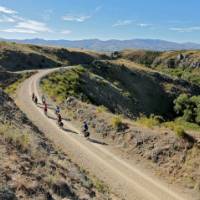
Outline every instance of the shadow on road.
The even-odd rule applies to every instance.
[[[108,144],[104,142],[99,141],[94,139],[88,138],[88,142],[89,140],[90,142],[102,145],[106,145],[107,147]]]
[[[49,104],[47,104],[48,108],[48,109],[53,110],[55,110],[55,108]],[[40,108],[44,108],[44,105],[40,103],[37,103],[37,106]]]
[[[48,118],[53,120],[57,120],[57,118],[51,116],[47,116]]]
[[[62,130],[68,132],[76,134],[80,134],[76,132],[66,128],[62,128]]]
[[[66,118],[61,118],[65,121],[72,121],[70,119]]]

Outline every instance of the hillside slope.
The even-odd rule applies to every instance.
[[[20,74],[16,74],[10,73],[4,70],[1,70],[0,68],[0,87],[3,88],[4,88],[9,85],[17,81],[21,76]]]
[[[126,50],[124,51],[115,53],[117,59],[123,59],[131,61],[140,64],[149,68],[155,69],[162,72],[178,78],[181,78],[196,84],[200,84],[200,51],[175,51],[163,52],[136,50]]]
[[[105,186],[99,182],[98,183],[102,190],[101,191],[97,189],[92,179],[88,178],[86,173],[84,172],[68,158],[68,156],[56,148],[26,117],[16,106],[10,98],[0,89],[0,155],[1,153],[0,162],[0,199],[5,200],[11,200],[20,199],[24,200],[33,199],[39,199],[43,200],[48,199],[57,199],[59,200],[64,198],[71,199],[108,199],[110,196]]]
[[[44,91],[48,93],[52,97],[59,97],[61,101],[64,101],[67,97],[72,95],[84,100],[88,101],[96,105],[103,105],[111,111],[115,113],[123,114],[131,118],[138,117],[140,113],[147,115],[155,114],[156,115],[161,115],[165,117],[173,117],[173,100],[180,94],[186,92],[193,94],[197,94],[200,93],[200,88],[183,81],[175,80],[168,77],[152,71],[150,72],[144,70],[138,69],[134,67],[130,68],[124,65],[117,64],[109,61],[97,61],[90,65],[80,66],[74,69],[63,72],[56,72],[47,76],[42,82]]]
[[[88,64],[97,59],[102,59],[109,58],[104,54],[102,54],[90,51],[84,51],[76,49],[71,49],[47,47],[28,45],[18,44],[14,43],[0,42],[0,66],[6,70],[11,71],[15,71],[32,69],[36,69],[51,68],[60,66],[65,65],[84,64]]]

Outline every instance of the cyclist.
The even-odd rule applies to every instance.
[[[59,125],[62,121],[62,118],[60,114],[60,112],[57,116],[58,123]]]
[[[56,115],[60,114],[60,107],[58,106],[56,106],[55,113]]]
[[[44,94],[43,96],[42,94],[42,102],[44,106],[46,102],[46,100]]]
[[[62,117],[61,117],[60,113],[57,115],[58,119],[57,117],[57,122],[59,126],[59,127],[63,128],[64,125],[62,121]]]
[[[83,126],[83,132],[87,132],[89,128],[87,123],[88,122],[84,121]]]
[[[36,100],[35,99],[35,95],[36,94],[32,93],[32,101]]]
[[[86,137],[88,139],[90,135],[89,129],[88,125],[86,121],[84,121],[83,126],[83,133],[84,137]]]
[[[34,101],[36,105],[38,103],[38,99],[35,95]]]
[[[44,114],[47,115],[48,107],[47,109],[47,104],[45,102],[44,107]]]

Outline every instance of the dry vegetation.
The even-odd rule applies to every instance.
[[[160,52],[150,51],[130,50],[124,50],[126,51],[118,52],[118,55],[117,60],[122,59],[130,62],[139,64],[141,67],[145,67],[151,69],[156,70],[165,74],[170,75],[176,78],[180,78],[190,82],[194,84],[200,84],[200,51],[197,50],[193,51],[178,51]]]
[[[0,199],[4,200],[11,199],[22,199],[26,200],[31,199],[61,199],[65,198],[70,199],[112,199],[106,186],[102,182],[95,178],[88,178],[88,174],[82,170],[75,164],[72,162],[66,154],[59,150],[24,116],[17,108],[10,98],[1,91],[0,92],[0,172]]]
[[[192,135],[187,132],[180,126],[174,125],[172,131],[163,127],[163,119],[158,116],[152,116],[148,118],[142,115],[137,121],[133,121],[122,116],[117,116],[107,111],[103,111],[99,112],[99,107],[84,103],[74,98],[70,97],[62,106],[62,110],[64,110],[63,115],[71,119],[72,122],[75,123],[81,127],[83,121],[87,121],[89,125],[92,138],[97,138],[106,142],[105,143],[114,145],[128,155],[130,159],[132,157],[141,161],[144,166],[152,167],[152,170],[157,174],[163,177],[171,183],[175,183],[183,186],[188,189],[194,190],[200,193],[200,176],[199,171],[200,167],[199,160],[200,147],[198,141],[200,137]]]
[[[33,69],[38,69],[58,67],[64,65],[87,64],[92,62],[97,59],[107,59],[108,57],[107,55],[91,51],[87,51],[62,48],[50,47],[44,46],[28,45],[12,43],[4,42],[0,42],[0,65],[3,69],[11,71],[15,71]]]

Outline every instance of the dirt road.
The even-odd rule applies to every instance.
[[[78,133],[80,131],[69,122],[65,121],[64,126],[65,130],[59,129],[56,124],[55,119],[54,111],[52,110],[48,112],[49,117],[47,117],[43,114],[43,110],[38,106],[34,105],[31,99],[32,91],[39,97],[39,80],[45,75],[53,71],[52,69],[50,70],[42,70],[24,82],[19,90],[18,90],[16,102],[18,105],[27,115],[40,129],[42,131],[64,151],[71,157],[73,161],[77,163],[92,174],[104,181],[111,189],[114,192],[120,196],[120,199],[137,200],[186,200],[193,199],[190,197],[184,197],[176,191],[173,191],[169,186],[150,176],[125,160],[119,156],[110,151],[108,146],[101,144],[101,142],[95,140],[88,141]],[[41,102],[41,98],[39,98],[39,102]]]

